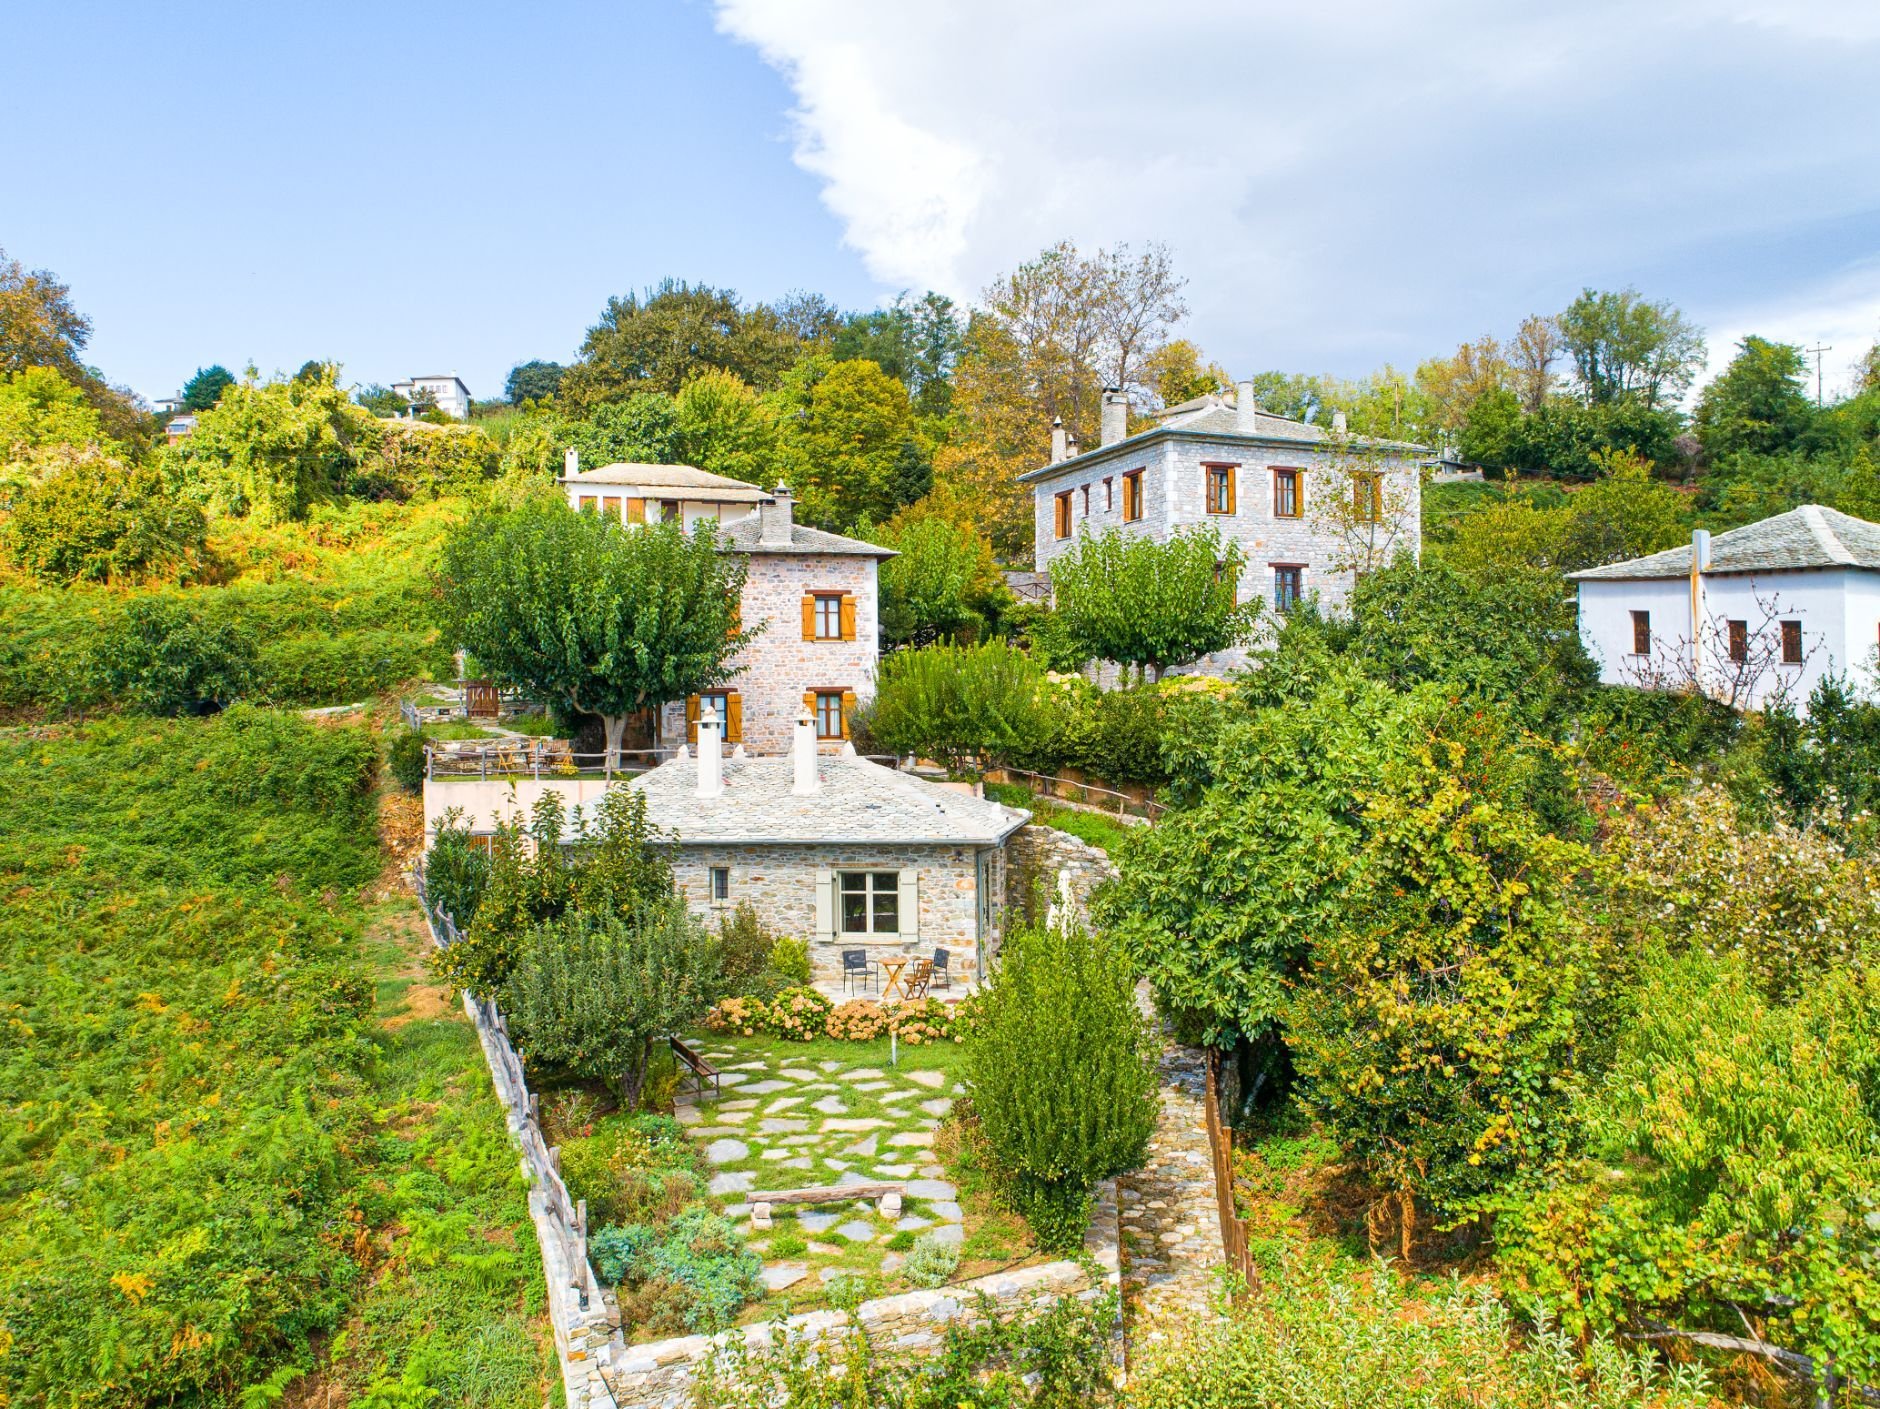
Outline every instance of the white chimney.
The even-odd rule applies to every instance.
[[[1067,435],[1060,417],[1054,417],[1051,434],[1051,453],[1050,462],[1054,464],[1062,461],[1067,458]]]
[[[699,753],[697,795],[702,798],[718,797],[723,793],[723,761],[721,723],[714,707],[707,701],[702,709],[698,722],[698,741]]]
[[[759,542],[761,547],[788,547],[792,539],[793,513],[793,500],[788,486],[780,482],[773,491],[771,498],[763,502],[760,508],[760,529]]]
[[[1348,426],[1347,415],[1343,410],[1337,410],[1332,413],[1332,430],[1334,434],[1345,434]]]
[[[1068,458],[1075,458],[1080,452],[1080,443],[1074,431],[1069,431],[1067,435],[1066,453]]]
[[[1100,422],[1100,446],[1106,447],[1114,444],[1127,437],[1127,398],[1119,388],[1104,388],[1101,399]]]
[[[793,794],[800,796],[814,795],[819,788],[817,746],[814,720],[806,711],[799,715],[794,728],[793,751],[794,773]]]
[[[1253,381],[1244,380],[1237,383],[1236,394],[1236,432],[1244,434],[1255,434],[1257,429],[1258,404]]]
[[[579,473],[579,453],[577,448],[571,446],[566,449],[564,457],[564,472],[566,477],[572,478]]]
[[[1711,564],[1711,533],[1704,529],[1695,529],[1692,534],[1692,556],[1693,570],[1697,572],[1709,571]]]

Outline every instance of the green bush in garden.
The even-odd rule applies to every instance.
[[[728,1220],[699,1204],[680,1213],[661,1229],[641,1223],[603,1228],[593,1235],[588,1246],[599,1278],[622,1289],[622,1317],[655,1333],[713,1332],[729,1325],[743,1305],[762,1297],[761,1260],[745,1247],[743,1236]]]
[[[454,808],[442,816],[432,846],[423,859],[427,898],[436,917],[449,917],[463,934],[472,930],[490,874],[492,862],[490,851],[474,843],[461,822],[461,813]]]
[[[394,727],[387,748],[387,771],[405,792],[416,795],[422,794],[426,775],[426,742],[424,736],[417,731],[399,725]]]
[[[221,708],[251,691],[255,678],[255,638],[247,629],[230,622],[212,622],[175,597],[137,597],[126,606],[120,631],[106,642],[97,664],[98,677],[109,695],[145,712],[160,715],[199,714]]]
[[[930,1235],[924,1235],[914,1241],[902,1268],[903,1273],[914,1286],[924,1288],[934,1288],[942,1285],[952,1277],[959,1265],[960,1253],[956,1245],[941,1242]]]
[[[897,652],[882,660],[875,697],[858,726],[875,747],[897,754],[931,758],[957,769],[974,760],[999,761],[1035,751],[1050,735],[1055,697],[1040,666],[1026,653],[1000,641],[965,647],[938,645]]]
[[[1099,1181],[1139,1165],[1157,1121],[1157,1042],[1135,1002],[1133,975],[1120,950],[1106,936],[1072,925],[1061,929],[1015,927],[1004,940],[994,981],[978,995],[965,1059],[974,1108],[994,1157],[1010,1177],[1013,1199],[1044,1248],[1069,1251],[1081,1243],[1091,1188]]]

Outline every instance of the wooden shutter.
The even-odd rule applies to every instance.
[[[646,520],[646,501],[642,498],[629,497],[626,501],[626,521],[630,524],[644,524]]]
[[[846,741],[850,736],[850,728],[849,724],[850,716],[856,706],[856,695],[851,691],[843,691],[841,697],[841,724],[840,737]]]
[[[803,695],[803,702],[804,710],[809,716],[813,724],[817,724],[816,732],[819,737],[820,732],[817,709],[817,698],[814,691],[806,691]]]
[[[600,500],[602,516],[610,521],[619,522],[621,501],[620,496],[603,496]]]
[[[900,869],[898,878],[899,896],[898,905],[899,937],[902,941],[911,943],[919,938],[918,871],[913,868]]]
[[[853,642],[857,636],[856,619],[856,599],[853,595],[843,594],[840,604],[840,623],[841,639],[846,642]]]
[[[831,942],[836,938],[835,927],[836,908],[834,898],[835,878],[831,869],[819,868],[815,873],[814,914],[814,932],[817,939]]]
[[[690,744],[696,746],[698,741],[698,725],[701,709],[700,695],[694,694],[687,697],[686,706],[687,738]]]
[[[743,706],[740,692],[727,692],[727,712],[726,742],[733,744],[742,743]]]
[[[1231,515],[1237,514],[1237,491],[1238,467],[1230,466],[1224,470],[1226,477],[1226,514]]]
[[[802,638],[808,642],[816,639],[816,599],[814,594],[805,594],[802,600]]]

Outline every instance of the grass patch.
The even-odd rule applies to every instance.
[[[1104,814],[1066,807],[1021,785],[988,782],[984,785],[986,797],[1008,806],[1031,811],[1034,823],[1068,833],[1112,855],[1116,855],[1132,829],[1132,824],[1124,823]]]

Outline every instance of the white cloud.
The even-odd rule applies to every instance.
[[[1880,47],[1880,6],[1837,0],[1797,8],[1781,0],[1689,0],[1658,6],[1615,0],[1535,8],[1475,0],[1242,4],[1161,11],[1116,0],[955,0],[924,7],[850,0],[716,0],[720,31],[753,46],[793,87],[795,156],[883,288],[933,287],[964,296],[1051,241],[1167,240],[1191,280],[1192,334],[1229,366],[1363,371],[1388,358],[1403,362],[1564,304],[1581,285],[1636,285],[1708,321],[1738,309],[1800,317],[1880,250],[1871,217],[1880,200],[1864,94]]]

